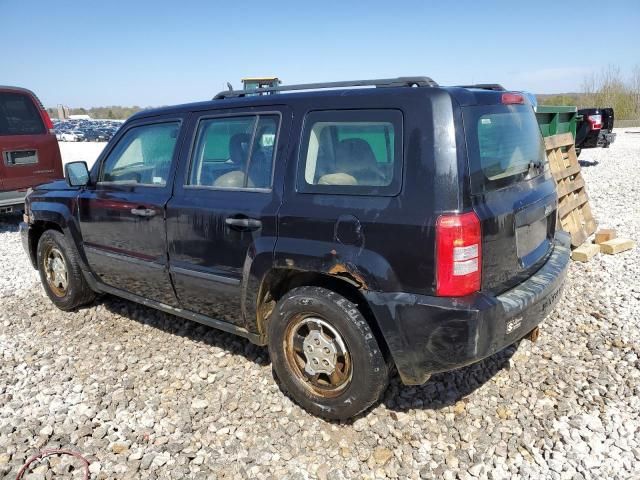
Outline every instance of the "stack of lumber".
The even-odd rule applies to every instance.
[[[617,237],[617,232],[613,229],[601,229],[596,234],[594,242],[598,245],[601,252],[607,254],[616,254],[631,249],[635,247],[635,242],[630,239]]]
[[[634,248],[636,243],[633,240],[625,238],[618,238],[615,229],[599,229],[595,236],[594,243],[585,243],[572,251],[571,258],[576,261],[586,262],[598,253],[615,254]]]

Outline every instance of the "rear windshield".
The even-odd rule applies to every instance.
[[[22,135],[41,134],[45,133],[45,128],[42,119],[38,110],[29,96],[20,93],[6,92],[0,92],[0,135]]]
[[[534,112],[530,105],[491,105],[465,108],[464,117],[473,190],[477,192],[499,189],[515,183],[535,177],[543,172],[546,159],[543,141]]]

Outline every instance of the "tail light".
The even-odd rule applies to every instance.
[[[481,282],[481,234],[480,221],[474,212],[460,214],[449,214],[440,216],[437,221],[436,228],[436,296],[464,296],[479,290]]]
[[[43,109],[40,111],[42,119],[48,132],[48,133],[53,134],[54,132],[54,127],[51,119],[47,111]]]
[[[34,100],[36,104],[39,108],[40,114],[46,129],[48,133],[52,134],[55,133],[53,124],[49,115],[44,106],[40,100],[36,95],[31,92]]]
[[[591,131],[592,130],[598,130],[602,128],[602,115],[598,114],[596,115],[588,115],[587,119],[590,124]]]
[[[523,95],[514,93],[507,92],[502,94],[501,99],[502,104],[524,104],[524,97]]]

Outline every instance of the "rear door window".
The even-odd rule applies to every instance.
[[[546,159],[543,141],[535,115],[529,105],[494,105],[464,108],[465,131],[467,139],[469,162],[473,192],[480,192],[502,188],[518,182],[532,178],[542,173],[546,167]]]
[[[11,92],[0,92],[0,135],[25,135],[42,134],[46,133],[44,124],[37,108],[29,96],[24,94]]]
[[[271,113],[255,115],[205,118],[199,122],[187,185],[219,189],[267,189],[271,188],[275,150],[280,116]]]
[[[402,113],[396,110],[346,110],[313,112],[307,115],[303,132],[300,160],[301,167],[298,176],[298,190],[304,192],[316,192],[376,195],[393,195],[398,193],[401,183],[402,159]]]

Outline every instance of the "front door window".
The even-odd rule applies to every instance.
[[[100,173],[99,182],[129,185],[164,186],[166,185],[179,131],[179,122],[162,123],[135,127],[125,133],[104,163]]]

